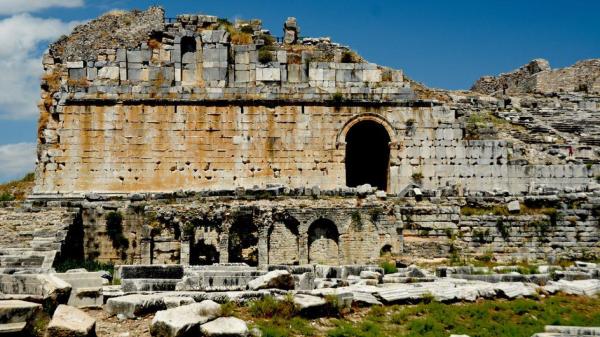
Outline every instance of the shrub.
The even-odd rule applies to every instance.
[[[272,62],[273,60],[273,56],[271,52],[268,48],[264,48],[259,49],[258,57],[258,61],[262,64],[266,64]]]
[[[76,269],[83,268],[90,272],[97,271],[106,271],[114,275],[114,264],[110,263],[106,263],[90,260],[86,260],[68,259],[66,260],[58,261],[54,266],[55,270],[59,273],[63,273],[71,269]]]
[[[221,317],[228,317],[235,316],[235,311],[237,307],[236,303],[231,301],[224,302],[226,303],[221,304]]]
[[[342,105],[345,100],[343,93],[337,92],[331,95],[331,103],[332,101],[333,105],[338,106]]]
[[[357,54],[351,51],[344,51],[341,58],[341,62],[344,63],[358,63],[358,60],[359,58]]]
[[[122,224],[123,218],[122,214],[118,212],[110,212],[105,216],[106,222],[106,232],[112,242],[114,249],[120,249],[125,250],[129,247],[129,243],[128,239],[124,236],[123,232],[123,228]]]
[[[360,213],[359,211],[354,211],[351,215],[351,222],[354,227],[355,228],[360,231],[361,230],[362,230],[363,225]]]
[[[240,28],[240,30],[241,32],[247,34],[252,34],[254,33],[254,29],[249,25],[245,25]]]
[[[183,235],[187,237],[191,237],[193,236],[195,232],[195,228],[196,228],[192,222],[186,222],[183,227],[182,230]]]
[[[412,174],[412,179],[416,182],[421,182],[424,177],[422,172],[416,172]]]
[[[14,201],[15,199],[14,195],[10,194],[12,193],[5,192],[1,194],[0,195],[0,202]]]
[[[489,229],[476,229],[474,230],[473,231],[473,241],[478,242],[476,243],[484,244],[488,242],[489,240],[489,233],[490,235]]]
[[[261,299],[251,302],[249,306],[249,311],[252,316],[258,318],[278,318],[289,319],[295,315],[296,311],[295,305],[291,296],[287,296],[282,300],[278,300],[271,296],[267,296]]]
[[[387,274],[389,274],[396,273],[398,270],[396,266],[395,262],[389,261],[384,261],[380,263],[380,267],[384,269],[384,273]]]
[[[498,219],[496,223],[496,227],[498,231],[501,235],[505,241],[508,241],[510,232],[509,234],[510,229],[509,226],[506,225],[502,219]]]
[[[274,37],[269,34],[260,34],[258,37],[258,38],[263,40],[265,46],[270,46],[274,45],[276,41]]]

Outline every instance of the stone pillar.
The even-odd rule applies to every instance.
[[[268,248],[268,227],[266,228],[262,228],[259,230],[258,243],[258,264],[259,268],[265,267],[269,264],[268,257],[268,253],[269,255]]]
[[[299,248],[299,258],[300,264],[308,264],[309,262],[309,258],[308,249],[309,251],[308,242],[308,234],[306,233],[300,233],[299,236],[299,242],[298,240]]]
[[[151,239],[142,239],[140,245],[141,259],[141,263],[145,265],[150,265],[152,261],[152,246]]]
[[[284,25],[284,43],[289,44],[293,44],[297,43],[300,30],[297,24],[297,20],[293,17],[289,17],[286,21]]]
[[[189,266],[190,264],[190,241],[188,240],[182,240],[180,246],[180,264],[185,266]]]
[[[219,263],[228,263],[229,261],[229,254],[228,250],[229,246],[229,236],[228,232],[226,233],[222,233],[219,239],[219,251],[220,249],[219,256]]]

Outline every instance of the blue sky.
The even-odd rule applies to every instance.
[[[253,0],[202,1],[184,0],[167,1],[87,0],[0,0],[0,75],[0,133],[0,181],[14,178],[32,169],[36,136],[36,114],[35,105],[38,93],[39,59],[47,44],[69,30],[75,24],[95,17],[112,9],[143,9],[152,5],[162,5],[170,18],[182,13],[205,13],[230,18],[261,18],[264,26],[278,36],[282,35],[282,24],[288,16],[296,16],[300,25],[302,36],[329,36],[334,40],[352,47],[371,62],[403,69],[407,75],[430,86],[451,89],[467,89],[479,76],[509,71],[535,58],[547,58],[553,67],[563,67],[582,59],[600,57],[600,1],[594,0],[565,1],[559,0],[449,1],[441,0],[419,1],[401,1],[303,0],[275,1]],[[16,162],[23,162],[22,167],[17,167]]]

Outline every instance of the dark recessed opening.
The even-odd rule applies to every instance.
[[[231,227],[229,233],[229,245],[228,249],[229,255],[229,262],[236,263],[246,263],[251,266],[258,266],[258,228],[254,223],[251,216],[240,216]]]
[[[365,184],[369,184],[383,191],[387,190],[388,175],[390,154],[389,144],[390,138],[384,126],[373,121],[362,121],[353,126],[346,135],[346,156],[345,160],[346,170],[346,183],[348,187],[355,187]]]

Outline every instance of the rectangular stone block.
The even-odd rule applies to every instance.
[[[121,279],[181,279],[183,276],[184,270],[182,265],[122,265],[117,268]]]
[[[72,80],[78,80],[86,78],[86,69],[84,68],[73,68],[68,70],[69,74],[69,78]]]
[[[98,78],[103,79],[118,80],[120,75],[120,71],[119,67],[116,67],[112,66],[110,67],[104,67],[99,69],[98,72]]]
[[[67,68],[70,69],[79,69],[84,68],[84,62],[82,61],[77,61],[73,62],[67,62]]]
[[[257,68],[256,71],[256,80],[259,81],[280,81],[281,79],[281,70],[278,68]]]
[[[142,52],[139,50],[135,51],[127,51],[127,62],[130,63],[142,63],[143,61]]]

